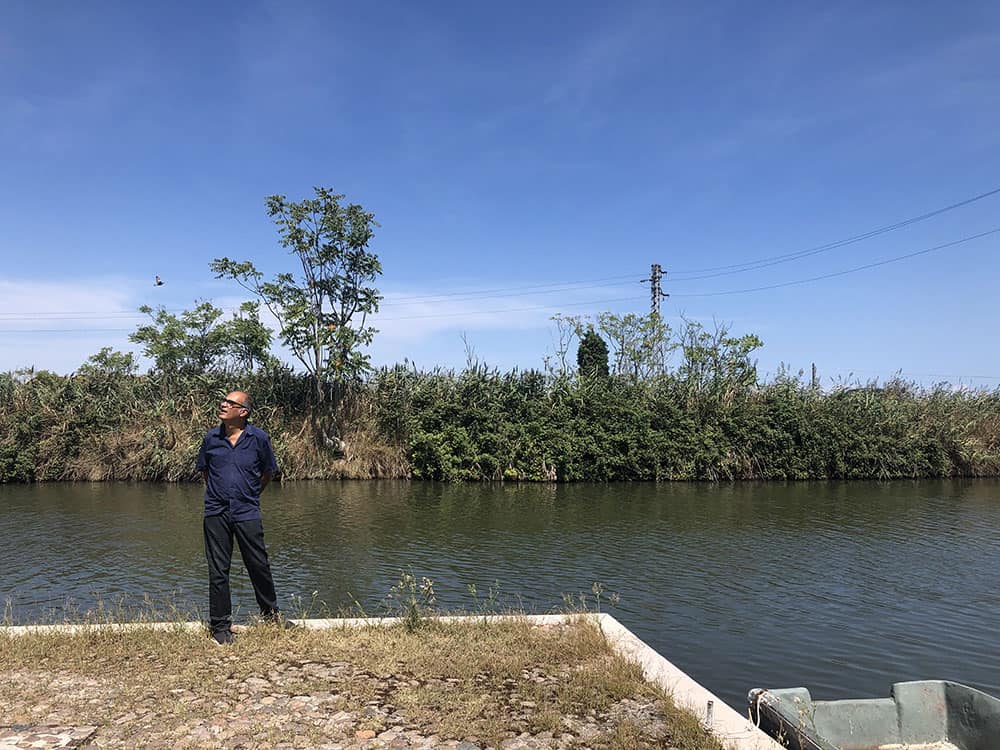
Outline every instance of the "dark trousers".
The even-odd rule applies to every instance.
[[[209,604],[210,626],[213,633],[229,629],[232,622],[232,608],[229,577],[234,535],[239,548],[241,557],[251,579],[256,600],[263,616],[275,616],[278,612],[275,589],[264,542],[262,522],[258,520],[232,522],[227,514],[204,517],[203,523],[206,555],[209,573]]]

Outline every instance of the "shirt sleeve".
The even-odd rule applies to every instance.
[[[269,436],[264,434],[259,442],[259,465],[261,474],[273,474],[277,472],[278,468]]]
[[[196,463],[196,469],[200,472],[207,470],[207,435],[203,440],[198,455]]]

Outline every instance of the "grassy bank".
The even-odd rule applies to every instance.
[[[242,631],[234,647],[220,648],[201,633],[172,630],[117,631],[94,629],[78,635],[36,634],[14,637],[0,634],[0,704],[7,724],[97,725],[92,746],[259,747],[288,742],[288,747],[320,747],[353,742],[402,747],[459,739],[481,747],[517,747],[533,738],[537,746],[638,748],[667,746],[687,750],[721,750],[721,745],[704,731],[695,717],[677,708],[663,691],[643,681],[640,669],[613,653],[597,627],[582,620],[568,625],[539,627],[522,620],[488,624],[442,624],[431,621],[416,629],[400,627],[310,631],[261,626]]]
[[[143,375],[117,369],[108,360],[93,362],[68,377],[45,372],[0,373],[0,482],[80,480],[194,481],[194,459],[204,431],[214,423],[219,396],[237,386],[255,397],[254,421],[271,433],[284,478],[410,478],[452,481],[550,481],[862,479],[1000,476],[1000,390],[961,391],[945,386],[925,388],[899,380],[822,391],[788,374],[760,383],[751,367],[729,363],[641,378],[491,370],[476,364],[462,371],[423,371],[401,366],[380,370],[349,392],[338,414],[317,420],[346,441],[345,453],[316,438],[308,379],[284,370],[238,377]]]

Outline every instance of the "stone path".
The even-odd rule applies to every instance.
[[[181,689],[170,689],[172,708],[165,706],[162,698],[134,701],[95,726],[15,725],[0,729],[0,750],[35,748],[113,748],[136,747],[182,750],[190,748],[226,748],[235,750],[257,748],[315,748],[319,750],[431,750],[484,750],[497,744],[487,743],[470,734],[462,739],[444,739],[416,721],[394,702],[399,689],[419,684],[419,689],[446,690],[459,680],[438,678],[416,680],[411,676],[373,675],[344,662],[305,662],[281,664],[264,675],[227,680],[222,695]],[[518,681],[509,680],[500,691],[502,700],[490,708],[502,713],[508,736],[499,743],[500,750],[529,750],[616,747],[615,728],[624,720],[639,730],[632,747],[670,747],[665,724],[654,702],[644,699],[623,698],[603,711],[587,710],[564,716],[555,731],[530,732],[532,715],[545,708],[521,695]],[[44,683],[61,696],[34,719],[66,721],[86,713],[86,706],[117,704],[121,697],[113,685],[77,676],[18,671],[5,675],[15,688]],[[364,705],[345,700],[349,681],[366,685]],[[524,672],[522,681],[551,682],[566,676]],[[321,684],[303,691],[303,677]]]
[[[349,730],[341,741],[324,743],[319,745],[303,745],[300,736],[293,741],[262,745],[246,736],[221,735],[222,722],[213,721],[199,727],[192,727],[188,736],[147,737],[148,742],[142,742],[143,747],[192,748],[230,747],[237,750],[261,747],[288,748],[315,747],[321,750],[344,750],[351,748],[401,750],[406,747],[415,750],[429,750],[434,747],[446,750],[484,750],[485,745],[469,740],[446,740],[414,730],[392,729],[378,733],[373,730],[355,730],[352,738]],[[38,726],[12,725],[0,727],[0,750],[46,750],[64,748],[115,746],[107,745],[95,736],[99,726]],[[503,740],[500,746],[501,750],[541,750],[545,748],[589,747],[586,740],[600,737],[601,729],[596,722],[579,722],[567,722],[566,728],[575,730],[558,733],[544,732],[534,735],[526,733]],[[334,723],[351,724],[357,717],[342,712],[329,718]]]
[[[332,750],[487,750],[562,750],[616,748],[671,748],[680,743],[687,750],[719,745],[695,739],[676,742],[671,722],[650,690],[625,681],[629,689],[604,696],[591,705],[588,692],[572,692],[579,664],[530,664],[503,677],[488,666],[462,679],[409,668],[401,661],[376,673],[354,662],[321,653],[295,654],[282,649],[247,669],[247,658],[229,649],[211,649],[194,660],[194,673],[153,653],[126,653],[107,674],[100,670],[66,671],[40,663],[12,668],[0,674],[0,741],[0,750],[63,748],[156,748],[161,750],[270,748]],[[144,668],[133,672],[126,667],[129,658],[138,658]]]
[[[90,738],[96,730],[97,726],[38,726],[13,725],[9,726],[0,726],[0,750],[23,750],[31,748],[45,749],[54,748],[78,748]]]
[[[426,735],[416,731],[389,730],[381,733],[370,730],[356,730],[352,738],[345,738],[341,741],[308,746],[323,750],[338,750],[352,748],[400,750],[404,748],[415,750],[429,750],[436,747],[445,750],[483,750],[486,746],[469,740],[443,740],[435,735]],[[90,744],[98,727],[36,726],[0,726],[0,750],[46,750],[63,748],[100,747],[103,743]],[[296,748],[307,746],[294,741],[262,745],[247,737],[235,744],[222,740],[216,730],[219,724],[212,724],[203,731],[196,729],[187,737],[151,742],[142,746],[170,748],[196,748],[231,747],[237,750],[261,747]],[[549,748],[589,747],[584,738],[600,735],[600,729],[593,724],[580,736],[566,731],[558,735],[552,732],[544,732],[534,736],[526,733],[504,740],[500,746],[501,750],[538,750]]]

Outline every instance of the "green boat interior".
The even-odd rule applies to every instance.
[[[813,700],[808,690],[802,687],[770,690],[758,688],[750,691],[748,698],[751,718],[759,727],[791,750],[950,750],[997,750],[1000,746],[1000,700],[981,691],[953,682],[929,680],[894,683],[889,698],[845,700]]]

